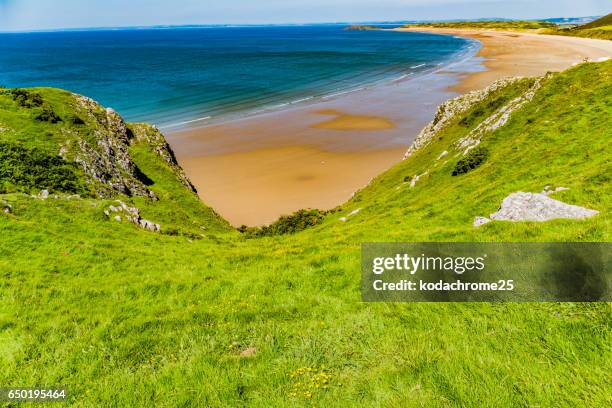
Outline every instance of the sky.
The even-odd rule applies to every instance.
[[[256,24],[379,21],[458,19],[501,17],[508,18],[539,18],[602,15],[612,11],[610,0],[0,0],[0,31],[40,30],[66,28],[107,27],[163,25],[208,24]]]

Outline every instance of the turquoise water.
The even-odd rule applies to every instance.
[[[234,117],[315,101],[320,98],[375,83],[432,70],[467,53],[474,43],[460,38],[427,34],[377,31],[347,31],[341,26],[320,26],[256,27],[222,27],[73,31],[0,34],[0,85],[11,87],[49,86],[63,88],[92,97],[104,105],[113,107],[128,120],[154,123],[162,127],[197,126]]]

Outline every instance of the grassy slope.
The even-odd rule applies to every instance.
[[[79,105],[72,93],[62,90],[50,88],[33,88],[29,91],[42,95],[45,102],[64,120],[56,124],[38,121],[33,119],[41,109],[35,108],[30,109],[21,107],[6,93],[0,92],[0,140],[17,143],[30,148],[35,147],[51,155],[57,155],[61,146],[69,142],[74,146],[79,139],[87,140],[91,145],[96,145],[95,130],[99,124],[90,118]],[[178,183],[172,171],[153,151],[148,145],[142,142],[135,142],[130,149],[131,156],[138,167],[151,178],[155,180],[155,184],[149,187],[164,201],[162,206],[141,197],[128,198],[123,196],[122,200],[136,204],[143,212],[143,217],[152,220],[163,219],[167,232],[191,235],[201,235],[205,226],[207,232],[227,232],[231,227],[211,209],[202,204],[196,195],[186,190],[182,184]],[[76,126],[68,118],[75,114],[86,123]],[[99,107],[99,113],[104,114],[103,109]],[[33,190],[29,193],[37,193],[39,190]],[[80,174],[83,179],[86,175]]]
[[[612,13],[609,14],[584,25],[577,27],[577,29],[591,29],[604,27],[608,26],[612,26]]]
[[[583,65],[547,81],[535,100],[513,116],[508,125],[482,140],[492,155],[484,165],[462,177],[450,176],[455,161],[452,143],[496,108],[528,87],[529,80],[493,95],[443,132],[438,140],[381,176],[321,225],[294,235],[247,240],[232,231],[198,240],[144,232],[130,225],[107,222],[101,215],[102,204],[96,200],[34,200],[12,194],[15,215],[0,216],[2,256],[0,260],[0,385],[68,384],[75,406],[152,406],[441,406],[605,406],[609,401],[607,374],[611,370],[610,304],[363,304],[359,294],[359,248],[362,241],[610,241],[611,182],[610,145],[612,62]],[[601,215],[586,221],[557,221],[544,224],[524,223],[493,223],[474,230],[471,225],[474,216],[493,213],[503,198],[512,191],[539,191],[546,185],[571,187],[554,197],[601,211]],[[138,165],[171,196],[179,189],[171,177],[155,170],[146,152],[135,149]],[[327,389],[320,375],[310,397],[302,385],[313,377],[312,371],[323,365],[330,379]],[[149,207],[163,225],[169,203],[165,198]],[[430,174],[410,190],[403,179],[430,169]],[[364,209],[345,224],[337,219],[358,207]],[[238,353],[248,347],[257,347],[256,357],[242,358]],[[435,160],[443,150],[449,150],[448,162]],[[190,228],[192,218],[186,217],[182,228]]]
[[[612,40],[612,13],[611,13],[592,22],[581,26],[576,27],[573,29],[569,30],[570,35],[593,38],[596,38]]]

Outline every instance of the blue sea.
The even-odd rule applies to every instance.
[[[449,36],[381,31],[346,31],[343,25],[317,25],[319,26],[203,27],[157,29],[128,29],[15,33],[0,33],[0,85],[8,87],[52,86],[62,88],[92,97],[104,105],[113,107],[128,120],[154,123],[163,128],[203,125],[236,117],[307,103],[362,87],[430,71],[466,55],[477,45],[472,41]]]

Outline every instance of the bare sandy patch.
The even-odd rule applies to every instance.
[[[395,128],[395,124],[387,118],[374,116],[348,114],[331,109],[323,109],[315,112],[321,115],[336,116],[332,119],[328,120],[311,125],[312,128],[321,129],[325,129],[343,131],[358,131],[360,130],[367,131],[393,129]]]

